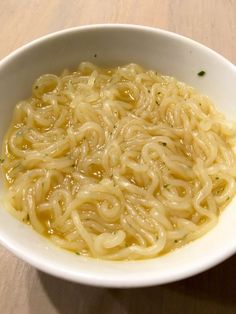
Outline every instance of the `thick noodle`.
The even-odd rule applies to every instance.
[[[4,141],[2,166],[8,189],[6,199],[9,208],[21,220],[31,225],[38,232],[49,237],[55,243],[61,247],[82,255],[114,260],[151,258],[167,252],[201,236],[211,229],[217,222],[220,212],[235,194],[235,155],[232,148],[235,143],[235,126],[225,120],[224,116],[217,112],[208,97],[199,94],[192,88],[172,77],[163,76],[153,71],[146,71],[138,65],[134,64],[108,69],[100,68],[88,62],[79,64],[78,70],[72,73],[66,70],[59,76],[48,74],[39,77],[33,86],[31,98],[18,103],[15,109],[13,120]]]

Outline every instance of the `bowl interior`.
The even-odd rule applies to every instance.
[[[110,66],[135,62],[149,69],[153,69],[164,74],[171,75],[195,87],[201,92],[207,95],[214,101],[217,108],[231,118],[236,120],[236,112],[234,108],[234,103],[236,99],[236,69],[232,64],[211,50],[193,41],[174,34],[145,27],[122,25],[95,25],[60,32],[35,41],[18,50],[3,60],[0,64],[0,142],[11,120],[13,109],[17,101],[30,96],[32,83],[40,75],[46,73],[59,73],[65,68],[74,69],[81,61],[90,61],[103,66]],[[141,286],[164,283],[189,276],[199,272],[219,262],[235,252],[236,248],[236,239],[235,234],[236,216],[234,208],[236,202],[234,199],[222,215],[217,226],[206,235],[180,249],[158,258],[149,260],[132,262],[111,262],[84,258],[60,249],[51,244],[47,239],[40,236],[28,227],[14,219],[0,204],[0,241],[17,255],[42,270],[58,276],[75,281],[94,285],[120,287]],[[200,70],[207,72],[203,77],[197,75]]]

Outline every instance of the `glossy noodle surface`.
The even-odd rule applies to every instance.
[[[100,68],[88,62],[80,64],[75,72],[64,71],[60,76],[47,74],[38,78],[32,88],[32,96],[16,105],[12,123],[6,135],[3,148],[2,166],[7,188],[6,201],[10,210],[21,220],[31,225],[39,233],[47,236],[56,244],[77,254],[112,260],[143,259],[155,257],[178,247],[203,235],[216,224],[221,211],[235,194],[235,155],[232,148],[235,143],[235,126],[225,120],[224,116],[217,112],[210,100],[187,85],[178,81],[174,77],[163,76],[153,71],[147,71],[135,64],[109,69]]]

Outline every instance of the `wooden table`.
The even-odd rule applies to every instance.
[[[180,282],[157,287],[137,289],[126,289],[120,290],[95,288],[72,283],[52,277],[37,270],[15,257],[4,248],[0,246],[0,314],[49,314],[60,313],[64,314],[83,313],[120,313],[157,313],[164,314],[175,313],[195,314],[236,313],[236,255],[220,265],[202,274]],[[102,23],[125,23],[140,24],[163,28],[188,36],[214,49],[236,64],[236,0],[114,0],[0,0],[0,59],[16,48],[42,35],[69,27],[87,24]]]

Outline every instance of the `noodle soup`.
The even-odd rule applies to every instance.
[[[209,99],[192,88],[172,77],[164,76],[154,71],[147,71],[135,63],[108,69],[100,68],[93,64],[84,61],[74,73],[66,70],[59,76],[48,74],[39,77],[33,86],[31,98],[22,101],[16,105],[12,123],[5,137],[3,149],[2,166],[7,188],[7,198],[8,207],[18,219],[30,225],[39,233],[47,236],[56,244],[77,254],[111,260],[119,260],[152,258],[181,246],[203,235],[216,224],[221,211],[235,194],[235,155],[232,148],[235,141],[235,126],[225,120],[224,116],[217,111]]]

